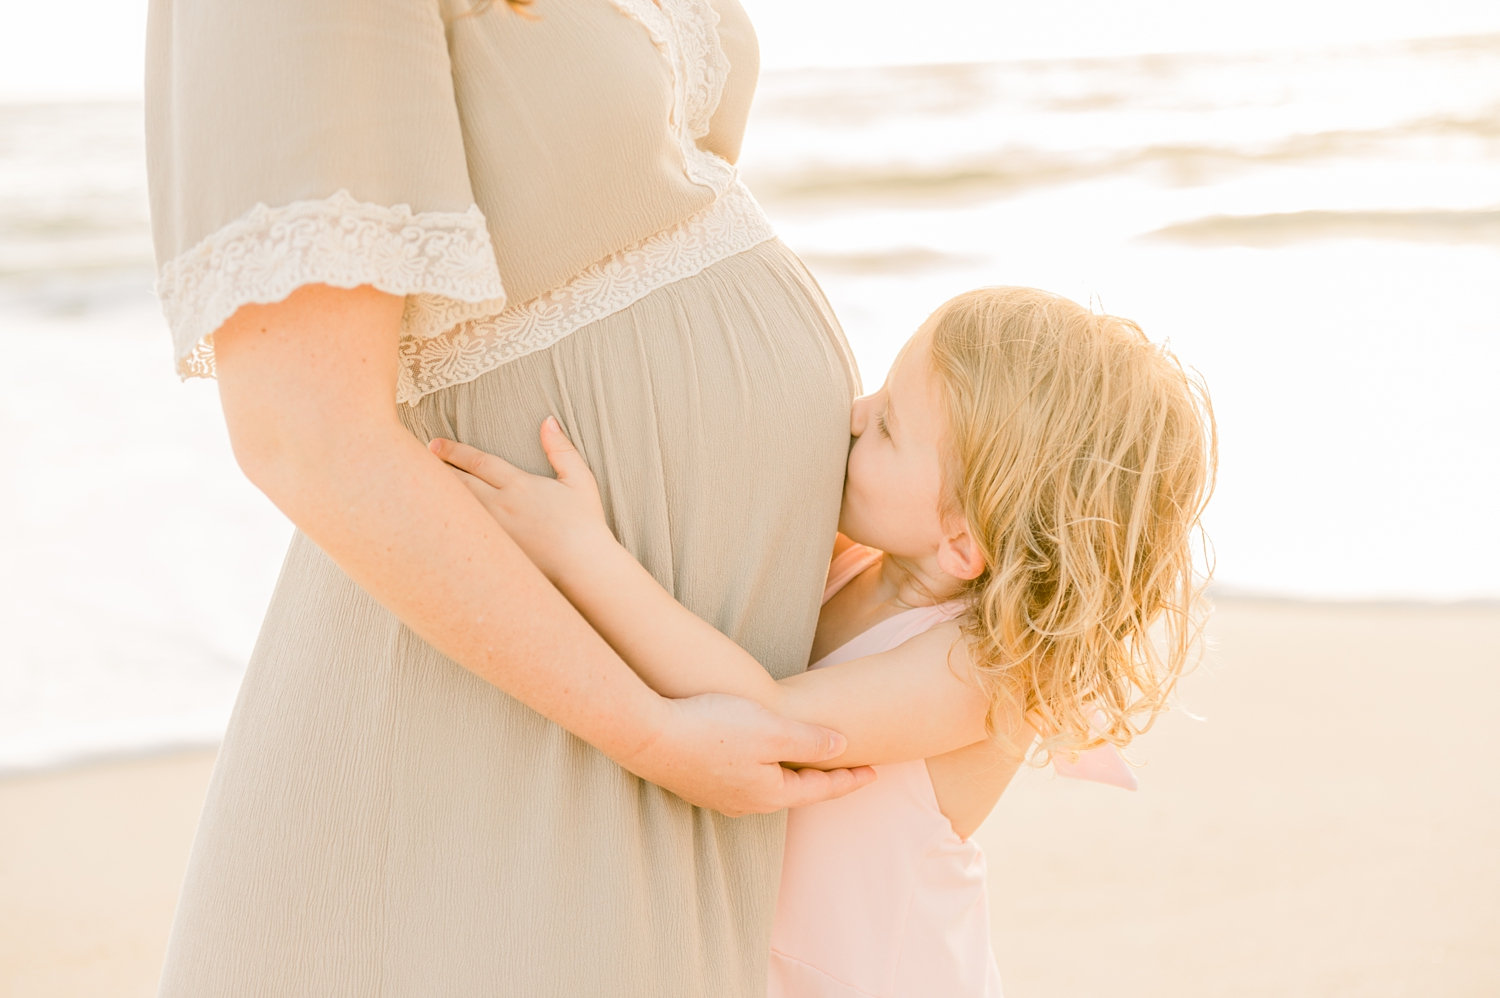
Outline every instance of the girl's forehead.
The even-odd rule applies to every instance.
[[[932,330],[930,325],[924,324],[903,346],[893,362],[891,370],[891,380],[901,379],[908,384],[923,382],[930,368],[929,356],[931,344]]]
[[[926,431],[936,415],[934,408],[936,399],[935,378],[930,361],[930,331],[923,329],[908,342],[894,361],[887,378],[886,389],[892,407],[897,413],[896,419],[912,431]]]
[[[895,370],[905,357],[915,352],[924,352],[929,344],[941,314],[940,310],[932,314],[925,320],[901,347],[893,361],[891,370]]]

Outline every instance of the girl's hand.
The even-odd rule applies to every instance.
[[[608,529],[594,476],[553,417],[546,418],[540,430],[541,444],[557,478],[529,474],[499,457],[468,445],[443,438],[432,439],[428,449],[451,466],[456,474],[538,568],[555,584],[572,568],[587,566],[591,552],[597,551],[600,544],[615,542]]]

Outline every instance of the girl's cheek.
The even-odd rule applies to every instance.
[[[865,449],[862,445],[863,438],[858,438],[850,450],[846,465],[846,479],[851,483],[855,482],[862,473],[866,463],[865,454]]]

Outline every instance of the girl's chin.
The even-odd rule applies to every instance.
[[[857,517],[850,515],[850,511],[846,496],[844,501],[841,505],[837,528],[838,532],[858,544],[883,550],[879,543],[868,534],[859,522]]]
[[[841,517],[838,524],[838,533],[846,537],[850,540],[856,543],[867,547],[871,546],[857,525],[850,524],[845,518]]]

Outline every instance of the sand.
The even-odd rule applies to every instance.
[[[996,947],[1010,998],[1065,996],[1492,996],[1500,993],[1500,783],[1491,768],[1490,726],[1500,698],[1500,607],[1335,605],[1221,599],[1206,663],[1182,686],[1186,706],[1204,719],[1166,717],[1133,754],[1143,765],[1137,794],[1024,772],[979,834],[989,857]],[[0,996],[151,996],[213,755],[199,752],[100,764],[0,781]]]

